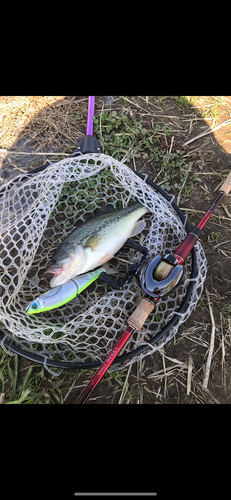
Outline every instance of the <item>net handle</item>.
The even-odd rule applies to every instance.
[[[86,135],[89,135],[93,136],[93,120],[92,118],[94,114],[95,106],[95,96],[89,96],[88,101],[88,109],[87,124]]]

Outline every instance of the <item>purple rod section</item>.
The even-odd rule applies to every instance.
[[[93,136],[93,123],[92,116],[94,115],[95,103],[95,96],[89,96],[88,103],[88,111],[87,126],[86,135],[90,135]]]

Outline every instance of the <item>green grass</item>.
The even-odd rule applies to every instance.
[[[222,99],[218,101],[215,99],[211,97],[209,97],[209,101],[211,102],[211,106],[202,113],[202,117],[207,118],[214,118],[214,121],[213,126],[216,126],[218,122],[219,113],[219,109],[222,104],[223,106],[223,101]]]
[[[229,331],[231,327],[231,304],[229,303],[225,303],[222,308],[222,312],[227,323],[225,326],[225,329],[227,326],[227,331]]]
[[[185,155],[185,151],[179,148],[169,153],[166,143],[172,136],[172,131],[165,126],[155,125],[151,128],[146,128],[142,119],[138,121],[137,119],[130,119],[121,111],[113,111],[108,113],[101,113],[96,117],[94,117],[94,133],[99,143],[103,153],[113,157],[121,161],[126,156],[126,165],[133,159],[137,160],[145,158],[145,162],[155,174],[150,173],[149,178],[153,179],[159,172],[158,181],[165,190],[178,192],[186,181],[193,164]],[[201,181],[195,175],[191,182],[192,188],[192,182]],[[182,106],[186,98],[176,101]]]
[[[215,98],[211,96],[206,96],[203,103],[203,105],[201,108],[201,102],[200,98],[194,97],[191,98],[196,113],[199,117],[207,119],[209,118],[213,118],[213,126],[216,126],[218,124],[218,120],[220,112],[220,107],[225,104],[226,104],[226,100],[222,97]],[[197,109],[197,105],[199,105],[200,109]]]
[[[18,361],[18,355],[10,357],[0,348],[0,394],[5,393],[4,400],[4,404],[47,404],[62,403],[62,393],[59,387],[61,381],[54,376],[48,374],[43,366],[33,365],[29,366],[25,374],[23,377],[19,370]]]
[[[159,104],[164,106],[168,103],[167,102],[173,99],[179,109],[187,108],[189,106],[190,102],[190,97],[186,96],[159,96],[158,100]]]
[[[227,303],[228,304],[224,304],[223,309],[222,309],[226,316],[231,320],[231,304]]]
[[[18,355],[10,357],[0,348],[0,400],[4,404],[64,404],[63,395],[68,392],[72,383],[69,379],[72,375],[76,380],[77,385],[80,378],[84,379],[94,374],[96,372],[81,370],[75,371],[65,370],[63,376],[59,377],[49,374],[42,365],[31,365],[25,368],[19,369],[19,364]],[[117,385],[123,388],[126,372],[119,371],[106,374],[102,382],[112,389]]]
[[[211,231],[211,237],[212,241],[217,241],[215,242],[219,241],[219,240],[221,237],[221,232],[217,232]]]
[[[189,97],[185,96],[174,96],[174,99],[177,104],[178,108],[180,108],[180,109],[188,107],[189,103]]]

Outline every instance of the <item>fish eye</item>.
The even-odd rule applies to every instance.
[[[36,310],[38,308],[37,304],[33,304],[32,307],[32,309]]]

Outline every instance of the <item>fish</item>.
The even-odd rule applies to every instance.
[[[45,279],[51,279],[50,284],[51,288],[65,283],[71,279],[81,274],[85,273],[103,265],[114,257],[114,256],[124,244],[128,238],[135,236],[145,228],[145,220],[137,220],[149,210],[139,202],[136,202],[132,205],[120,210],[116,210],[101,214],[75,228],[58,247],[44,274]]]
[[[31,315],[39,313],[48,311],[59,307],[63,305],[72,300],[99,277],[102,272],[106,272],[106,269],[102,267],[92,272],[83,274],[77,278],[70,280],[65,284],[57,286],[46,292],[35,299],[27,306],[26,311],[28,315]]]

